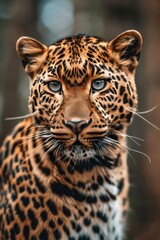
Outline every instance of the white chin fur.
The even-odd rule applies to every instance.
[[[78,146],[74,146],[70,149],[66,149],[64,150],[64,154],[66,157],[71,158],[77,160],[83,160],[91,158],[96,154],[95,150],[90,148],[85,148],[87,147],[76,145]]]

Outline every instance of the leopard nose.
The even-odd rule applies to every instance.
[[[65,126],[69,128],[76,134],[78,134],[85,128],[89,125],[89,122],[85,121],[87,120],[74,121],[68,120],[65,122]]]

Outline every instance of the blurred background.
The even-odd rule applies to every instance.
[[[137,70],[136,79],[139,98],[139,105],[138,110],[141,112],[152,108],[160,104],[160,4],[160,0],[65,0],[0,0],[0,84],[0,145],[5,135],[9,133],[17,121],[5,121],[5,117],[11,117],[23,115],[28,113],[27,103],[29,83],[28,78],[24,73],[22,66],[15,50],[16,40],[21,36],[26,35],[37,39],[48,45],[61,38],[78,33],[86,33],[90,35],[100,36],[110,40],[123,31],[130,29],[135,29],[141,32],[144,40],[143,50],[141,55],[140,64]],[[136,116],[132,125],[129,130],[129,134],[136,136],[145,140],[140,142],[141,146],[129,141],[129,147],[143,153],[136,153],[131,150],[128,159],[131,185],[130,190],[130,205],[131,205],[128,222],[127,235],[126,240],[160,240],[160,131],[147,123],[139,117]],[[160,105],[154,111],[141,115],[153,124],[160,128]]]

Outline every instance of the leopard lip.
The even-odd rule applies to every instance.
[[[83,146],[84,144],[77,138],[75,142],[72,144],[75,146]]]
[[[76,146],[81,146],[85,147],[90,148],[92,147],[92,143],[89,141],[83,140],[80,135],[78,135],[76,140],[74,141],[73,146],[78,145]]]
[[[87,147],[77,138],[69,147],[69,149],[72,149],[73,147],[78,148],[83,147]]]

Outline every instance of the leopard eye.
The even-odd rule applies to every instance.
[[[103,89],[104,88],[105,88],[107,81],[104,79],[95,79],[94,81],[93,79],[91,86],[94,91],[99,91]]]
[[[60,82],[55,80],[51,81],[48,83],[48,85],[49,90],[51,90],[53,92],[60,92],[62,90],[62,86]]]

